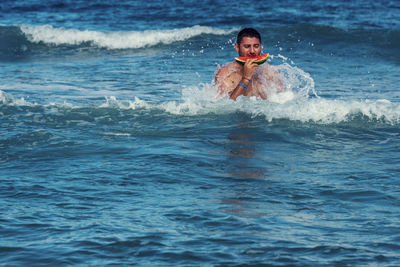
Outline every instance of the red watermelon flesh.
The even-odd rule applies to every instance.
[[[247,59],[256,59],[255,63],[259,65],[265,63],[269,55],[268,53],[265,54],[257,56],[238,57],[235,58],[235,59],[238,63],[243,64],[245,63]]]

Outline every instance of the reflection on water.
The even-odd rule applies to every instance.
[[[246,122],[240,122],[227,137],[228,140],[226,150],[227,158],[226,163],[227,167],[227,176],[235,178],[263,178],[266,171],[265,169],[257,158],[257,146],[262,144],[257,141],[258,128],[252,127]]]
[[[259,196],[253,194],[261,188],[268,190],[268,181],[264,182],[265,178],[269,176],[267,163],[263,154],[264,148],[267,144],[268,140],[264,138],[266,134],[256,121],[245,116],[239,118],[237,124],[232,128],[226,138],[227,142],[224,148],[224,152],[226,156],[224,169],[225,171],[224,176],[235,179],[228,188],[221,188],[218,192],[217,198],[221,205],[221,210],[226,213],[233,214],[242,218],[260,218],[267,215],[269,210],[260,209],[260,205],[263,207],[271,204],[260,202]]]

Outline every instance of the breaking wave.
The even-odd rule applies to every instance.
[[[58,28],[48,25],[35,26],[21,25],[19,28],[31,43],[43,43],[49,45],[74,45],[89,44],[100,48],[115,49],[134,49],[154,46],[161,44],[170,44],[175,42],[182,41],[204,34],[225,35],[232,33],[234,29],[227,30],[213,27],[202,26],[196,25],[197,26],[168,30],[124,31],[108,32],[85,30]]]
[[[282,120],[299,121],[303,123],[332,124],[350,122],[356,120],[371,122],[378,122],[393,125],[400,125],[400,104],[383,99],[379,100],[333,100],[314,97],[310,98],[300,97],[297,93],[289,91],[276,95],[272,100],[266,101],[254,98],[239,97],[236,102],[228,99],[217,99],[214,88],[209,84],[203,84],[199,86],[194,86],[183,89],[181,100],[164,101],[157,103],[137,97],[131,100],[120,100],[115,97],[105,97],[105,102],[89,106],[82,106],[65,103],[53,103],[45,105],[31,103],[23,99],[18,99],[0,90],[0,115],[3,115],[1,111],[5,106],[32,107],[41,107],[43,113],[55,112],[61,113],[79,109],[83,110],[89,114],[96,114],[95,110],[102,110],[107,109],[142,113],[174,117],[189,116],[214,116],[239,113],[244,113],[254,118],[262,118],[267,121]]]
[[[105,96],[104,102],[88,104],[85,98],[82,105],[65,102],[64,103],[36,104],[22,98],[18,99],[4,91],[0,90],[0,116],[3,106],[32,107],[39,107],[43,113],[50,113],[55,110],[61,114],[70,110],[82,109],[89,114],[96,114],[99,109],[103,111],[107,109],[142,113],[150,115],[178,117],[185,116],[214,116],[240,113],[244,113],[254,118],[261,118],[266,121],[281,120],[299,121],[305,123],[331,124],[349,122],[356,120],[385,123],[396,125],[400,124],[400,103],[392,102],[385,99],[372,100],[336,99],[325,99],[318,96],[315,87],[314,80],[308,73],[297,67],[285,63],[276,66],[283,78],[284,87],[288,89],[282,93],[268,92],[268,100],[266,101],[253,97],[240,97],[235,101],[219,96],[211,83],[205,83],[184,87],[179,99],[165,99],[161,101],[136,96],[132,99],[119,99],[114,96]]]

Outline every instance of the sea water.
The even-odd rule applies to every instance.
[[[0,8],[0,266],[241,266],[271,265],[286,266],[399,266],[400,262],[400,8],[398,1],[276,1],[245,4],[241,1],[74,1],[2,0]],[[240,97],[235,101],[218,97],[213,84],[213,74],[218,67],[232,61],[236,55],[233,46],[237,32],[247,26],[256,27],[263,37],[263,52],[271,54],[267,64],[274,65],[282,75],[286,91],[280,94],[271,94],[268,100]]]

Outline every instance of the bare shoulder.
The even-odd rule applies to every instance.
[[[232,71],[233,65],[234,67],[234,63],[229,63],[227,64],[222,66],[216,70],[215,74],[215,78],[223,79],[227,77]]]
[[[215,73],[214,80],[214,84],[217,90],[218,91],[223,94],[223,93],[230,92],[234,89],[237,83],[240,78],[239,70],[238,69],[234,62],[233,63],[229,63],[217,69]]]

